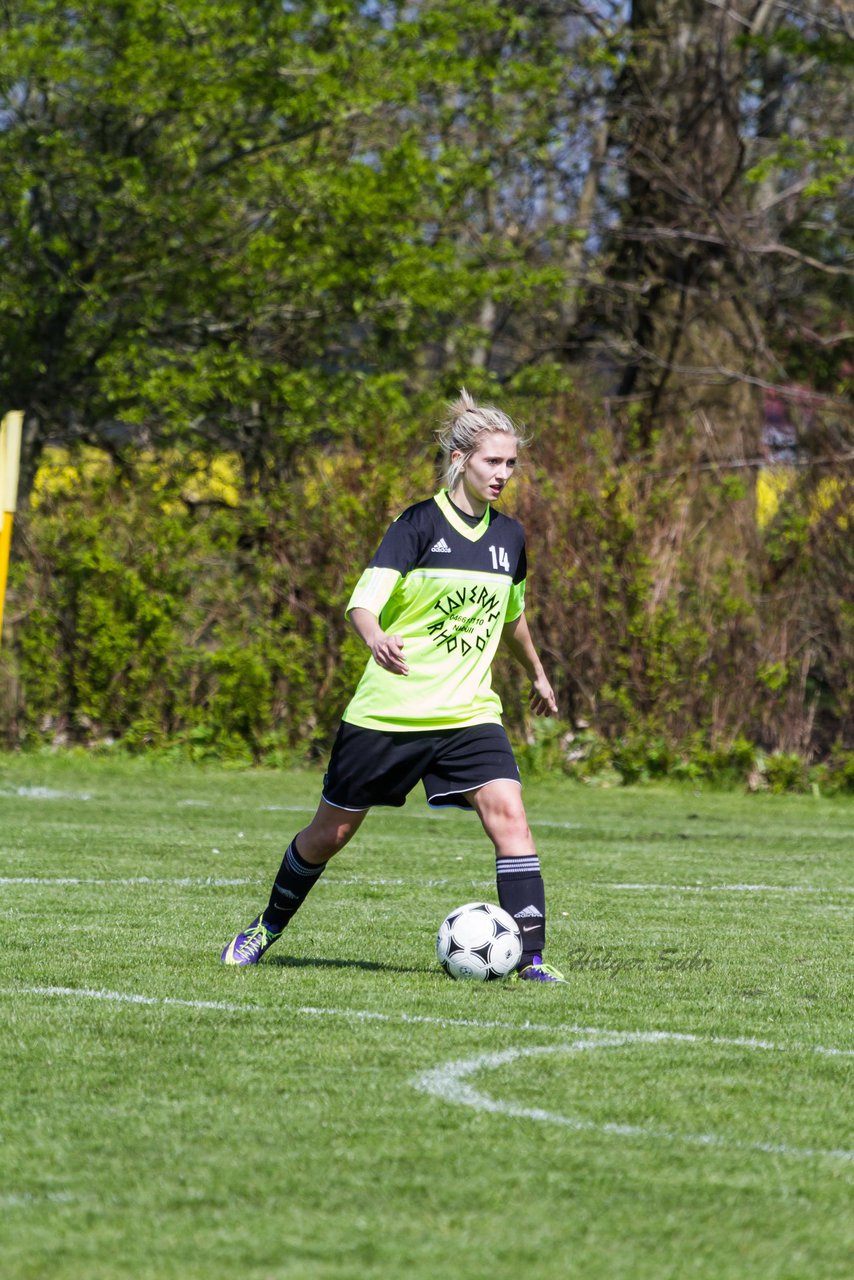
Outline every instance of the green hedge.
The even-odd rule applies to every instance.
[[[42,743],[120,744],[131,750],[180,750],[192,756],[272,761],[323,755],[366,655],[343,621],[344,602],[391,516],[435,486],[435,458],[424,454],[422,425],[351,448],[316,453],[264,497],[233,491],[234,503],[202,493],[193,468],[136,458],[133,468],[109,464],[71,469],[71,482],[42,488],[36,505],[18,518],[0,664],[0,733],[7,748]],[[509,726],[532,768],[545,760],[575,776],[611,776],[623,781],[669,776],[701,781],[731,779],[777,790],[813,786],[817,764],[824,788],[851,789],[854,712],[854,614],[845,584],[851,582],[850,491],[840,490],[831,506],[818,504],[808,482],[797,488],[745,558],[736,544],[711,547],[686,523],[687,481],[655,485],[641,468],[611,463],[609,451],[567,413],[559,430],[544,433],[510,501],[529,532],[531,624],[558,693],[562,719],[558,727],[528,720],[526,688],[507,659],[495,671]],[[723,514],[741,498],[722,485],[716,493]]]

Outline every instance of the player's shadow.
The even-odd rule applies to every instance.
[[[296,957],[280,955],[265,957],[265,964],[288,968],[318,968],[357,969],[368,971],[407,974],[424,973],[425,969],[412,966],[401,966],[378,962],[325,957]]]

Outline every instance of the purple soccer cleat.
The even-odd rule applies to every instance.
[[[221,960],[223,964],[233,966],[243,966],[257,964],[265,952],[280,935],[281,930],[277,932],[270,929],[259,916],[244,931],[240,933],[223,950]]]
[[[531,963],[512,975],[512,981],[528,981],[567,984],[567,980],[559,970],[543,962],[541,956],[535,954]]]

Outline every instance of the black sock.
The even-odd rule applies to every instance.
[[[275,932],[281,931],[300,907],[325,868],[325,863],[317,866],[305,862],[299,855],[294,837],[287,849],[273,887],[268,905],[263,912],[262,921]]]
[[[523,952],[520,967],[530,964],[535,956],[541,956],[545,945],[545,891],[538,855],[499,857],[496,861],[496,879],[499,903],[516,921],[522,934]]]

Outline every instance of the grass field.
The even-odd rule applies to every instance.
[[[419,795],[402,811],[377,811],[319,884],[294,926],[254,971],[222,969],[218,951],[262,906],[286,841],[313,811],[320,776],[42,757],[0,757],[0,901],[2,905],[0,1271],[5,1280],[278,1280],[568,1278],[849,1280],[854,1271],[851,988],[854,804],[840,800],[693,793],[689,790],[590,790],[559,780],[528,784],[525,798],[546,874],[550,911],[548,956],[571,980],[567,987],[451,983],[435,966],[434,933],[449,908],[474,898],[495,899],[490,853],[473,816],[430,813]]]

